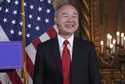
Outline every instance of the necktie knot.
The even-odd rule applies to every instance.
[[[66,47],[68,43],[69,45],[69,41],[67,40],[65,40],[63,44],[64,44]]]

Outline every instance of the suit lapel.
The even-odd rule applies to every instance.
[[[53,48],[53,54],[57,68],[57,72],[58,70],[59,72],[62,76],[63,78],[62,64],[62,62],[60,54],[58,41],[57,36],[54,40],[52,50]],[[77,64],[78,58],[77,56],[79,56],[80,50],[78,49],[79,45],[77,44],[79,44],[76,37],[75,36],[73,43],[73,49],[72,56],[71,69],[70,67],[71,71],[70,70],[71,74],[70,72],[71,76],[70,76],[71,78],[74,72],[75,72],[74,69],[77,68]]]
[[[60,54],[58,41],[57,37],[55,38],[53,44],[54,42],[52,49],[54,50],[53,54],[54,53],[55,60],[58,72],[59,71],[62,75],[62,62]]]
[[[76,62],[78,54],[79,54],[78,51],[79,51],[78,48],[78,43],[76,39],[76,36],[74,39],[73,45],[73,49],[72,60],[72,64],[73,66],[75,62]]]
[[[78,58],[80,51],[78,47],[79,47],[78,43],[79,44],[76,37],[74,39],[73,45],[73,49],[72,60],[70,70],[70,75],[71,81],[72,83],[72,78],[76,76],[74,74],[77,72],[74,70],[78,69],[78,63],[77,65],[78,61],[79,57]]]

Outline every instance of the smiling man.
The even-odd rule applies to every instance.
[[[75,37],[74,34],[77,30],[79,26],[79,14],[75,7],[72,5],[67,3],[62,5],[58,8],[58,9],[55,16],[55,21],[57,25],[59,32],[56,38],[49,40],[44,43],[43,43],[38,47],[37,52],[35,66],[34,77],[34,81],[33,79],[34,84],[100,84],[100,78],[99,74],[97,58],[96,57],[96,53],[93,45],[88,41]]]

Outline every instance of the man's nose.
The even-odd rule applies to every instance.
[[[74,21],[73,17],[69,17],[68,22],[70,23],[74,22]]]

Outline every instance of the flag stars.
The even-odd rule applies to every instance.
[[[41,27],[37,26],[34,28],[38,31],[41,29],[39,28]]]
[[[26,36],[28,39],[30,36],[29,32]]]
[[[30,14],[29,13],[29,18],[32,19],[32,15]]]
[[[20,3],[17,1],[14,2],[16,6],[17,5]]]
[[[23,24],[22,22],[19,23],[21,27]]]
[[[41,7],[38,7],[38,10],[39,12],[43,10],[42,9]]]
[[[3,21],[4,23],[7,22],[7,18],[4,18]]]
[[[8,32],[7,34],[10,36],[12,35],[14,37],[10,37],[10,39],[16,38],[18,38],[14,36],[16,35],[20,38],[23,34],[22,30],[21,30],[24,25],[23,21],[20,19],[22,19],[20,15],[24,15],[27,16],[27,22],[26,26],[27,30],[26,37],[27,38],[29,42],[28,44],[31,43],[32,38],[33,39],[37,37],[45,32],[44,29],[42,30],[40,25],[42,24],[44,27],[44,24],[47,28],[48,26],[51,21],[50,19],[52,18],[53,12],[52,15],[50,15],[53,11],[49,5],[52,5],[48,3],[52,3],[52,0],[39,0],[37,1],[41,2],[37,4],[38,6],[35,5],[35,3],[27,3],[27,1],[26,1],[22,4],[24,5],[26,10],[30,10],[29,11],[25,11],[25,15],[22,11],[18,10],[17,9],[20,4],[20,1],[18,0],[4,0],[6,1],[8,6],[4,8],[1,5],[0,8],[0,12],[3,12],[5,14],[1,19],[3,24],[2,25],[8,26],[7,29],[9,30],[4,30]],[[9,7],[9,5],[13,5],[15,7]],[[16,17],[16,15],[18,15],[19,13],[19,17]],[[46,31],[49,29],[45,28]],[[45,5],[41,5],[42,2],[42,4],[46,4]],[[8,14],[10,15],[5,15],[7,14]],[[45,3],[43,2],[45,1]],[[45,11],[44,9],[45,7]],[[44,15],[46,16],[43,16]],[[30,39],[31,37],[31,40]]]
[[[10,34],[14,34],[14,30],[10,30]]]
[[[12,24],[16,24],[16,21],[14,20],[11,21]]]
[[[35,8],[34,7],[33,5],[30,5],[30,8],[31,10]]]
[[[26,25],[29,27],[27,28],[31,28],[31,24]]]
[[[8,3],[12,2],[10,1],[12,0],[7,0]]]
[[[8,13],[9,11],[8,7],[7,9],[6,7],[5,12]]]
[[[17,13],[16,9],[15,11],[14,9],[13,14],[16,15]]]
[[[45,0],[40,0],[40,2],[43,2]]]
[[[42,18],[38,16],[37,19],[37,21],[40,21],[41,19]]]
[[[48,0],[48,3],[51,4],[51,0]]]
[[[0,11],[2,11],[2,7],[0,7]]]
[[[50,13],[50,9],[47,9],[46,12],[49,13]]]
[[[24,2],[24,6],[27,6],[26,2]]]
[[[49,23],[49,19],[45,19],[45,22],[48,23]]]
[[[19,30],[18,35],[21,36],[22,34],[21,30],[20,32]]]

